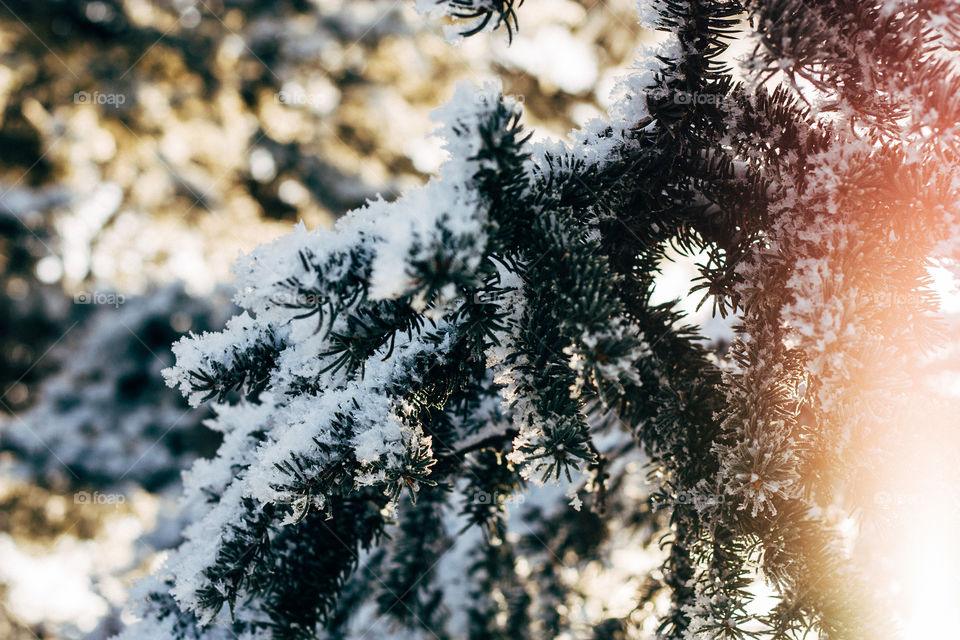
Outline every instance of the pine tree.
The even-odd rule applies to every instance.
[[[957,260],[959,78],[952,68],[960,25],[953,2],[659,0],[643,4],[645,21],[665,37],[623,82],[618,106],[565,143],[532,144],[522,125],[520,105],[493,86],[461,89],[438,113],[450,158],[432,181],[392,202],[376,200],[344,217],[332,232],[303,228],[242,258],[237,267],[239,315],[220,333],[190,336],[175,345],[177,364],[164,374],[194,405],[240,393],[244,400],[218,409],[223,443],[215,459],[198,462],[187,476],[184,508],[195,520],[162,571],[141,588],[147,604],[124,638],[273,638],[362,637],[383,618],[412,634],[448,638],[638,637],[653,607],[660,638],[895,638],[883,595],[846,553],[835,513],[859,514],[884,460],[912,442],[909,427],[919,408],[947,434],[951,403],[906,379],[941,339],[926,268],[933,258]],[[619,535],[663,546],[663,564],[640,588],[633,613],[584,623],[583,597],[568,572],[610,558]],[[697,289],[718,312],[738,318],[738,337],[728,353],[710,348],[673,306],[650,302],[658,267],[671,250],[705,256]],[[444,0],[422,3],[464,22],[463,34],[523,28],[519,2]],[[747,38],[753,48],[736,70],[723,60],[734,38]],[[773,588],[773,603],[757,612],[757,575]],[[640,462],[648,464],[650,500],[638,496]]]

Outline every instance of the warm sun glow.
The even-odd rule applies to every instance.
[[[905,605],[904,637],[910,640],[945,639],[957,636],[956,618],[960,605],[960,558],[956,536],[958,521],[955,504],[932,504],[914,512],[917,517],[910,527],[910,534],[903,544],[909,544],[909,551],[902,559],[903,580],[901,596]]]
[[[884,596],[890,598],[890,623],[905,640],[945,640],[959,637],[956,620],[960,607],[960,506],[960,438],[955,431],[956,417],[937,410],[937,399],[960,392],[956,367],[957,344],[951,344],[936,356],[932,375],[926,370],[913,372],[914,383],[907,392],[913,397],[913,412],[905,422],[898,422],[896,428],[908,431],[902,442],[910,444],[880,468],[883,487],[874,496],[875,519],[866,520],[857,542],[858,554]],[[951,270],[938,267],[931,270],[933,289],[940,299],[940,308],[945,317],[955,317],[960,309],[960,290]],[[957,338],[955,330],[949,333],[953,343]]]
[[[929,269],[930,274],[933,280],[931,288],[937,295],[940,301],[940,307],[942,312],[946,314],[953,314],[960,313],[960,283],[954,275],[953,271],[943,266],[936,266]]]

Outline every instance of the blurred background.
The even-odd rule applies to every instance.
[[[521,28],[509,47],[505,33],[479,35],[453,47],[444,40],[444,25],[422,17],[404,0],[0,0],[0,558],[0,638],[103,638],[118,629],[125,592],[178,537],[175,507],[181,469],[217,448],[216,436],[204,427],[205,410],[190,410],[175,392],[164,387],[158,371],[172,363],[169,346],[182,332],[218,329],[235,311],[230,302],[230,266],[237,255],[286,232],[298,221],[324,227],[377,193],[388,199],[423,181],[444,160],[428,112],[449,98],[456,82],[501,78],[506,92],[524,96],[526,122],[537,138],[558,137],[606,110],[615,78],[632,65],[635,47],[650,36],[637,25],[633,0],[540,0],[521,14]]]

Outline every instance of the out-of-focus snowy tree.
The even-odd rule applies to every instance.
[[[27,472],[48,486],[121,490],[126,482],[154,492],[174,480],[198,456],[215,451],[218,437],[200,424],[209,414],[192,409],[163,385],[159,371],[173,363],[168,343],[186,331],[205,331],[222,326],[232,307],[223,292],[202,300],[186,294],[180,286],[171,286],[143,297],[127,298],[117,293],[85,292],[77,295],[78,303],[96,305],[96,310],[70,332],[45,356],[56,373],[45,378],[31,409],[0,421],[0,449],[15,452]]]
[[[0,415],[15,412],[29,405],[34,383],[50,370],[50,362],[43,359],[43,354],[60,338],[71,323],[79,320],[87,309],[75,307],[58,286],[44,282],[37,277],[37,270],[56,268],[58,239],[46,214],[66,200],[65,194],[54,190],[37,191],[16,188],[7,191],[0,202],[0,322]]]
[[[450,95],[456,80],[500,74],[530,100],[528,114],[558,134],[604,107],[615,70],[628,64],[639,32],[628,0],[613,1],[613,11],[589,11],[590,2],[548,0],[543,16],[516,40],[517,47],[491,50],[468,43],[459,51],[445,46],[440,25],[422,18],[409,4],[382,0],[179,1],[55,0],[46,3],[12,0],[0,7],[0,28],[8,45],[0,58],[3,115],[0,137],[12,151],[0,159],[0,189],[20,183],[36,186],[55,185],[71,197],[71,208],[53,210],[64,243],[59,255],[64,282],[73,287],[93,276],[121,288],[143,288],[151,281],[179,278],[204,288],[225,277],[239,247],[246,249],[286,228],[275,221],[301,220],[322,225],[379,192],[390,198],[436,169],[442,157],[437,142],[429,140],[428,110]]]

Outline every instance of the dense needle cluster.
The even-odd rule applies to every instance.
[[[220,333],[190,336],[175,345],[177,364],[164,373],[194,404],[240,392],[242,402],[217,406],[222,447],[187,473],[184,508],[194,521],[158,576],[143,588],[148,603],[123,638],[276,638],[361,637],[383,617],[411,633],[444,638],[636,637],[654,609],[659,638],[801,638],[808,629],[828,639],[894,637],[880,595],[851,562],[836,526],[836,514],[855,512],[876,480],[877,462],[909,438],[908,377],[938,338],[926,267],[932,259],[957,260],[958,134],[960,80],[954,71],[960,10],[957,2],[659,0],[640,3],[645,21],[665,37],[620,84],[621,99],[605,121],[596,121],[564,143],[532,144],[521,126],[521,109],[495,87],[461,89],[437,114],[450,159],[430,182],[393,202],[371,201],[327,231],[301,228],[239,261],[236,302],[245,310]],[[626,532],[664,545],[663,566],[640,588],[633,613],[584,623],[575,611],[584,597],[563,570],[610,557],[612,539]],[[697,288],[718,312],[739,317],[738,337],[728,351],[711,349],[671,306],[650,303],[658,266],[670,249],[704,256]],[[467,22],[466,35],[502,25],[515,30],[519,3],[449,0],[431,5]],[[737,74],[720,58],[736,36],[753,46]],[[649,465],[650,499],[637,498],[633,461]],[[759,575],[775,592],[764,611],[751,604]],[[930,419],[946,421],[945,398],[929,397]],[[551,482],[567,492],[558,502],[522,497],[548,495]],[[526,522],[525,533],[510,532],[509,510]],[[452,573],[440,559],[447,553],[463,562]]]

